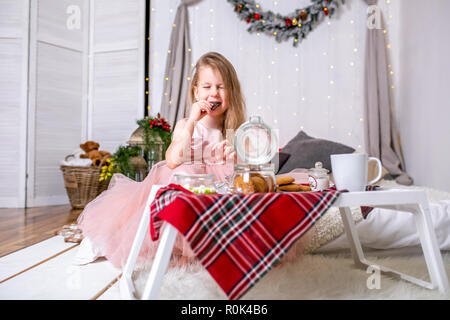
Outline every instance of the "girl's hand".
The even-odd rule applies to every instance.
[[[232,161],[234,162],[237,157],[236,156],[233,145],[227,140],[223,140],[215,145],[212,149],[212,153],[214,154],[214,160],[218,162],[219,161],[226,161],[224,162]]]
[[[211,108],[210,103],[204,100],[200,100],[193,104],[191,108],[189,119],[194,120],[192,121],[197,121],[201,120],[204,116],[210,113],[211,113]]]
[[[224,150],[224,159],[226,162],[230,162],[235,163],[237,162],[237,156],[233,146],[226,146]]]

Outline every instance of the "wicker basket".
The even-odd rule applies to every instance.
[[[108,187],[110,179],[100,182],[99,178],[101,171],[102,163],[99,167],[92,166],[88,167],[80,166],[67,166],[61,165],[61,170],[63,174],[64,182],[65,186],[71,205],[73,209],[83,209],[89,202],[95,198]],[[70,155],[66,157],[66,160],[73,155]]]

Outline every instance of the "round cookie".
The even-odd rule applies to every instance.
[[[236,177],[233,184],[235,188],[240,188],[242,192],[242,193],[246,194],[255,192],[255,188],[251,178],[249,182],[244,182],[243,176],[241,175],[240,175]]]
[[[274,192],[276,186],[275,186],[273,178],[270,176],[269,176],[265,177],[265,178],[268,188],[268,192]]]
[[[278,185],[287,185],[292,183],[296,180],[294,178],[287,176],[283,177],[280,177],[276,179],[277,186]]]
[[[287,185],[282,185],[278,187],[279,190],[284,191],[295,191],[293,192],[299,191],[303,191],[302,188],[303,190],[302,186],[295,184],[292,183]]]
[[[268,186],[263,176],[259,175],[256,175],[251,177],[251,180],[254,186],[255,191],[258,192],[268,192]]]

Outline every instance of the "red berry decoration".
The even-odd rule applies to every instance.
[[[247,23],[250,23],[251,19],[251,16],[248,16],[246,20]]]
[[[255,13],[253,17],[255,20],[259,20],[261,18],[260,14],[256,13]]]
[[[292,20],[290,18],[286,18],[285,23],[287,27],[288,25],[288,27],[292,25]]]
[[[328,16],[328,11],[327,7],[324,7],[323,9],[325,16]]]

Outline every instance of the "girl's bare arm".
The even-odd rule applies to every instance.
[[[171,144],[169,146],[165,154],[166,158],[166,164],[170,169],[174,169],[190,158],[190,154],[191,140],[193,133],[195,125],[195,121],[189,118],[181,120],[176,124],[173,135]]]

